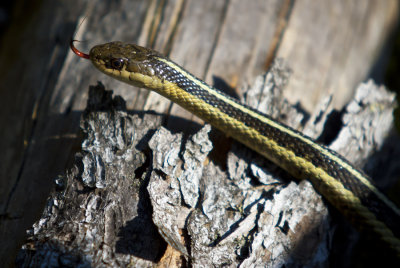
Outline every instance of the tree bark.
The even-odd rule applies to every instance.
[[[82,117],[81,127],[86,136],[82,144],[82,152],[77,155],[74,168],[56,180],[57,189],[52,194],[41,218],[33,227],[28,240],[20,252],[16,263],[22,267],[35,267],[39,265],[96,266],[125,267],[129,265],[140,266],[184,267],[188,265],[196,267],[227,266],[231,267],[274,266],[330,266],[335,249],[355,251],[354,244],[358,238],[354,231],[346,232],[344,243],[332,243],[332,237],[336,239],[342,234],[334,234],[338,223],[331,218],[326,204],[308,181],[297,182],[282,170],[260,156],[236,142],[226,154],[226,168],[222,168],[210,153],[214,148],[209,136],[211,128],[208,124],[186,139],[181,133],[173,134],[161,125],[163,115],[147,113],[129,115],[125,108],[125,102],[119,97],[112,98],[111,93],[100,85],[91,88],[87,108]],[[344,123],[331,147],[358,163],[365,163],[369,156],[382,146],[384,139],[392,127],[392,113],[395,106],[394,95],[370,82],[359,86],[356,95],[346,108],[342,116]],[[247,94],[244,101],[256,108],[260,103],[289,124],[299,121],[304,115],[282,98],[282,91],[288,78],[288,71],[279,61],[267,75],[258,77],[254,85],[246,90]],[[304,131],[319,137],[328,125],[325,120],[332,112],[332,103],[329,99],[321,104],[312,121],[307,121]],[[346,259],[343,264],[350,264],[353,259]],[[382,107],[372,112],[371,107]],[[377,249],[369,243],[368,248]]]

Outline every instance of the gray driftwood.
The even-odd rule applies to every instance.
[[[336,222],[331,220],[326,205],[308,181],[295,182],[291,177],[268,161],[234,141],[226,157],[226,170],[218,165],[210,155],[213,145],[209,137],[211,127],[206,125],[193,135],[186,137],[180,133],[175,134],[161,126],[161,116],[153,113],[127,114],[123,100],[98,85],[91,88],[88,105],[81,119],[81,127],[85,135],[81,152],[77,154],[74,168],[56,179],[56,189],[48,200],[44,214],[29,232],[29,239],[20,252],[17,261],[17,265],[34,267],[38,265],[73,266],[147,267],[156,265],[163,267],[182,267],[188,265],[196,267],[226,266],[231,267],[273,267],[326,266],[332,263],[332,247],[344,246],[350,251],[358,235],[351,233],[353,237],[346,234],[346,243],[333,245]],[[359,86],[354,97],[343,113],[343,125],[331,147],[362,166],[368,157],[380,149],[392,126],[392,113],[395,103],[393,95],[370,81]],[[246,87],[246,95],[243,101],[254,107],[269,113],[291,125],[300,128],[297,122],[303,122],[304,131],[317,138],[326,128],[326,120],[332,112],[330,98],[322,102],[318,111],[307,120],[301,112],[282,98],[282,90],[288,82],[289,72],[282,61],[278,61],[269,73],[258,77],[252,87]]]

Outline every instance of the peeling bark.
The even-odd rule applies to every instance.
[[[325,202],[308,181],[296,182],[285,172],[260,156],[235,141],[227,154],[226,170],[209,156],[214,147],[209,137],[210,126],[206,125],[188,139],[179,133],[175,134],[161,126],[161,115],[149,113],[127,114],[123,98],[115,97],[100,84],[91,88],[87,109],[81,118],[81,127],[85,135],[81,152],[77,154],[74,168],[56,178],[56,188],[49,198],[41,219],[29,231],[29,238],[19,253],[17,265],[32,267],[40,265],[99,266],[125,267],[129,265],[147,267],[157,265],[164,268],[169,262],[179,268],[188,265],[196,267],[222,266],[237,267],[264,266],[272,267],[325,266],[331,263],[332,245],[336,223],[331,218]],[[355,97],[343,112],[343,123],[331,146],[358,164],[366,163],[367,157],[380,149],[392,126],[392,113],[395,103],[393,94],[387,92],[384,88],[369,82],[359,86]],[[287,83],[290,72],[280,60],[273,67],[270,72],[258,78],[252,87],[246,88],[247,94],[244,101],[253,106],[271,114],[298,129],[304,126],[303,130],[314,137],[321,136],[327,127],[326,120],[331,112],[329,98],[324,100],[314,114],[308,115],[283,99],[281,92]],[[346,241],[347,249],[353,242]]]

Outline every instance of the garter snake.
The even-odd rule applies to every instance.
[[[104,73],[119,80],[135,86],[146,88],[154,91],[168,98],[222,131],[265,157],[284,169],[298,179],[308,179],[316,190],[358,228],[367,231],[389,245],[400,257],[400,210],[377,189],[363,172],[353,167],[347,160],[328,148],[315,142],[299,132],[274,120],[270,117],[242,104],[218,90],[206,84],[163,55],[151,49],[132,44],[113,42],[94,46],[87,55],[76,48],[73,41],[69,44],[74,53],[83,58],[91,60],[95,67]]]

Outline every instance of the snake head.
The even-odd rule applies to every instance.
[[[94,46],[88,55],[78,50],[73,44],[75,40],[71,40],[70,46],[74,53],[83,58],[90,59],[94,66],[101,71],[106,74],[121,81],[141,87],[145,86],[145,78],[154,76],[156,72],[156,65],[157,63],[156,58],[164,58],[161,54],[151,49],[132,44],[125,43],[117,41]]]
[[[154,69],[154,56],[158,57],[162,57],[162,55],[154,50],[133,44],[129,44],[121,42],[112,42],[100,45],[97,45],[91,49],[89,55],[90,59],[97,69],[115,78],[138,86],[142,86],[142,84],[132,78],[132,75],[136,75],[153,76],[155,72]]]

